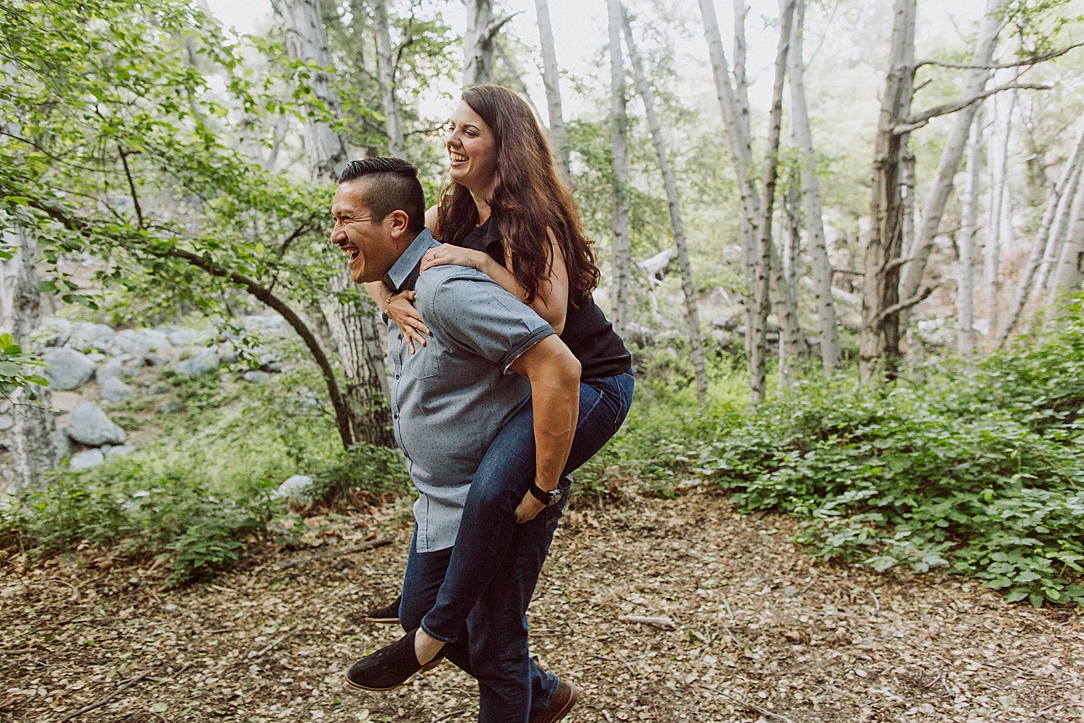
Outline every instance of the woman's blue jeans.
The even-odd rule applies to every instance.
[[[488,598],[500,571],[507,568],[508,557],[538,559],[537,569],[521,568],[515,575],[515,607],[522,608],[500,618],[522,621],[514,632],[516,639],[522,636],[522,650],[526,650],[527,631],[525,614],[552,536],[552,530],[546,535],[523,536],[530,524],[517,526],[513,513],[535,477],[535,446],[532,408],[528,404],[506,424],[485,454],[471,485],[454,547],[447,556],[444,576],[431,607],[419,621],[414,603],[432,595],[411,589],[411,563],[420,566],[422,558],[447,552],[416,554],[412,545],[400,611],[401,622],[407,631],[419,625],[432,637],[450,643],[464,642],[463,635],[469,635],[468,648],[475,647],[468,619],[484,594]],[[577,430],[563,475],[568,475],[597,453],[621,426],[630,408],[634,390],[632,370],[616,376],[581,381]],[[533,706],[547,706],[557,685],[538,684],[529,687],[525,676],[518,683],[523,691],[535,686]],[[527,551],[517,548],[523,545],[543,546],[541,550]],[[506,640],[509,649],[519,649],[519,644]],[[531,677],[547,680],[546,674],[531,673]],[[518,720],[518,714],[506,719]]]

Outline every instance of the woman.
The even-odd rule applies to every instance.
[[[509,89],[481,85],[465,92],[450,124],[446,145],[449,154],[451,179],[439,204],[426,214],[427,224],[443,246],[430,250],[422,260],[422,271],[437,265],[452,264],[476,268],[529,305],[550,324],[581,363],[580,409],[575,438],[564,471],[565,476],[592,457],[618,429],[630,408],[633,390],[630,355],[590,296],[599,276],[590,243],[584,236],[572,198],[557,176],[548,144],[527,104]],[[528,490],[534,457],[533,419],[528,406],[505,426],[483,461],[477,478],[501,479],[497,485],[472,485],[445,580],[430,610],[399,609],[404,629],[420,628],[413,640],[419,667],[435,661],[445,643],[461,637],[467,617],[491,578],[491,572],[509,546],[516,524],[531,520],[546,507]],[[366,286],[381,309],[395,321],[413,350],[429,332],[412,303],[413,291],[394,296],[380,283]],[[568,709],[575,702],[576,690],[570,687]]]

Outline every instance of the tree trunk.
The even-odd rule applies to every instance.
[[[918,294],[934,238],[938,232],[945,207],[952,190],[954,181],[979,104],[975,103],[958,112],[942,152],[937,171],[925,200],[920,224],[913,247],[907,257],[913,260],[904,267],[900,296],[909,300]],[[977,66],[989,66],[992,61],[998,33],[1003,24],[998,15],[1008,0],[987,0],[986,12],[981,23],[977,42],[971,63]],[[984,68],[973,68],[967,72],[961,97],[969,98],[983,92],[991,71]],[[906,308],[899,318],[904,327],[909,314]]]
[[[467,26],[463,41],[464,45],[464,64],[463,87],[467,88],[492,82],[494,62],[494,40],[500,27],[510,18],[494,19],[492,0],[464,0],[467,12]]]
[[[753,404],[763,400],[767,352],[766,328],[771,299],[770,291],[774,281],[777,300],[776,309],[780,324],[784,348],[782,364],[795,365],[795,352],[800,341],[793,338],[793,329],[797,326],[796,311],[787,300],[788,288],[783,277],[782,263],[772,241],[772,224],[782,116],[782,101],[795,0],[785,0],[782,9],[773,88],[772,102],[769,119],[768,139],[763,170],[761,213],[757,239],[757,264],[754,303],[753,353],[750,365],[750,387]],[[780,369],[784,380],[794,379],[793,368]]]
[[[1059,261],[1053,275],[1048,304],[1053,305],[1059,302],[1062,295],[1074,293],[1080,290],[1082,278],[1084,274],[1084,182],[1078,186],[1074,202],[1073,219],[1070,225],[1068,238],[1062,249]]]
[[[1005,104],[1002,97],[994,96],[992,103],[994,110],[994,128],[988,150],[990,158],[990,197],[988,231],[984,248],[984,297],[989,334],[995,334],[998,327],[1000,291],[1000,255],[1004,232],[1004,208],[1007,192],[1006,160],[1011,131],[1011,118],[1015,96],[1011,100],[1006,112],[998,107]]]
[[[25,349],[29,346],[30,336],[41,321],[40,294],[36,270],[37,252],[35,240],[26,229],[18,228],[13,233],[5,231],[5,242],[17,249],[11,259],[0,261],[0,317],[3,329],[10,331],[17,344]],[[35,488],[43,483],[42,473],[56,466],[58,452],[55,437],[55,423],[51,411],[51,396],[48,388],[41,388],[36,402],[28,399],[21,389],[11,393],[13,424],[15,483],[19,489]]]
[[[882,373],[891,378],[895,376],[900,356],[899,339],[899,272],[902,233],[900,179],[901,149],[907,145],[904,135],[894,129],[908,116],[913,89],[915,0],[896,0],[889,70],[883,95],[875,143],[871,206],[871,227],[865,255],[863,297],[863,320],[860,342],[859,372],[861,380],[866,381]]]
[[[378,72],[381,88],[385,125],[389,140],[388,147],[388,156],[406,159],[405,147],[398,102],[396,96],[395,64],[386,9],[386,0],[372,0],[372,9]]]
[[[1049,201],[1023,274],[1008,313],[1006,321],[998,333],[996,341],[999,347],[1003,344],[1016,325],[1027,302],[1040,262],[1046,254],[1047,246],[1053,246],[1052,241],[1060,236],[1067,208],[1074,194],[1074,185],[1079,177],[1079,172],[1084,154],[1084,123],[1081,132],[1059,180]]]
[[[548,4],[547,0],[535,0],[536,11],[543,65],[543,78],[548,108],[549,132],[554,154],[565,182],[570,183],[569,154],[566,127],[563,119],[562,100],[559,82],[559,66],[557,62],[554,40]]]
[[[974,346],[973,313],[975,231],[977,223],[980,179],[980,168],[982,161],[983,114],[981,107],[973,120],[968,143],[964,190],[962,198],[961,225],[959,240],[960,274],[957,291],[958,335],[958,351],[961,357],[967,360],[972,359]]]
[[[1054,226],[1048,239],[1038,271],[1035,286],[1039,293],[1047,289],[1051,273],[1060,257],[1066,227],[1065,219],[1071,213],[1069,209],[1084,175],[1084,158],[1078,164],[1077,170],[1072,179],[1065,203],[1070,204],[1059,217],[1056,217]],[[1071,227],[1071,222],[1067,225]]]
[[[629,225],[627,135],[628,123],[626,107],[625,70],[623,63],[621,44],[622,11],[619,0],[607,0],[611,87],[611,112],[613,236],[612,245],[613,264],[612,315],[613,326],[619,335],[624,336],[627,330],[630,277]]]
[[[628,17],[626,12],[623,17],[626,42],[638,89],[644,104],[649,127],[663,177],[680,268],[685,305],[686,326],[691,348],[697,396],[701,404],[707,403],[708,381],[698,313],[698,304],[680,209],[676,182],[659,120],[655,108],[653,93],[646,77],[641,59],[635,45]]]
[[[362,441],[383,446],[395,446],[386,394],[386,376],[376,316],[362,297],[357,296],[355,301],[335,302],[331,311],[331,327],[348,382],[346,394],[351,414],[351,437],[354,442]],[[287,47],[292,57],[326,67],[332,65],[317,0],[282,0],[280,4],[287,31]],[[307,116],[305,123],[305,143],[313,179],[320,182],[335,182],[348,157],[344,139],[325,122]],[[338,114],[341,105],[337,94],[331,87],[329,78],[321,72],[312,82],[313,90],[329,109]],[[344,265],[331,280],[332,290],[339,292],[354,288]]]
[[[801,182],[808,235],[808,245],[812,266],[812,274],[819,326],[822,364],[825,372],[830,373],[837,369],[841,355],[836,313],[832,293],[832,272],[824,233],[822,203],[819,182],[816,172],[813,145],[804,86],[803,35],[805,2],[800,2],[796,8],[792,46],[788,56],[791,97],[791,124],[801,160]]]

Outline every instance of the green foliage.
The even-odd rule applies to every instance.
[[[74,548],[83,542],[115,548],[125,556],[151,556],[167,553],[174,565],[170,583],[179,584],[236,561],[247,541],[261,535],[275,508],[266,489],[252,485],[231,496],[211,493],[196,469],[161,471],[155,464],[135,459],[120,459],[82,474],[58,474],[47,488],[31,491],[2,513],[0,523],[8,533],[16,533],[40,555]]]
[[[1058,330],[991,356],[975,370],[950,369],[919,388],[904,385],[855,388],[843,380],[809,384],[793,395],[768,403],[748,422],[700,451],[696,470],[733,493],[733,499],[748,510],[774,509],[810,518],[801,540],[816,547],[818,555],[859,561],[881,571],[905,563],[920,571],[942,566],[983,579],[989,588],[1008,590],[1010,600],[1083,603],[1084,539],[1078,516],[1084,512],[1084,381],[1084,315],[1079,298],[1064,316]]]
[[[41,360],[26,353],[15,341],[12,335],[4,332],[0,337],[0,393],[6,396],[18,389],[26,389],[27,396],[31,399],[35,399],[34,385],[45,386],[49,383],[43,376],[27,373],[26,367],[41,367],[45,365]]]
[[[336,450],[333,456],[316,462],[312,465],[313,489],[314,498],[324,501],[347,498],[352,491],[360,490],[377,495],[389,493],[402,494],[412,489],[402,455],[398,449],[360,443],[347,450]]]

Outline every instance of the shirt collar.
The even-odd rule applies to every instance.
[[[434,240],[429,230],[425,228],[404,252],[384,276],[384,283],[394,292],[399,292],[405,289],[412,289],[417,279],[419,272],[418,268],[422,258],[429,249],[439,246],[439,242]]]

